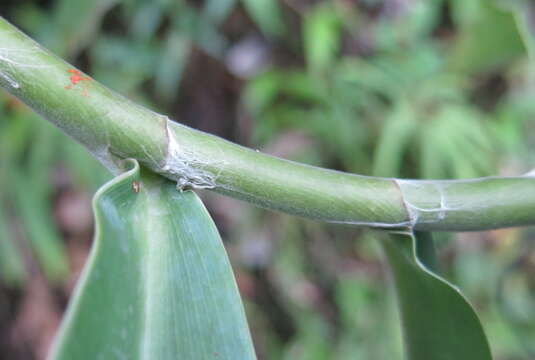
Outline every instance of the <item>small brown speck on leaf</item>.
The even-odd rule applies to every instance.
[[[132,189],[135,193],[139,193],[140,189],[140,184],[136,181],[132,181]]]

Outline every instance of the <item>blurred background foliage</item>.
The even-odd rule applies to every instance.
[[[534,167],[535,65],[527,54],[535,54],[534,1],[464,0],[105,0],[83,1],[59,0],[1,0],[0,14],[50,49],[115,90],[185,124],[268,153],[312,164],[361,174],[431,179],[523,174]],[[261,210],[208,192],[200,192],[219,227],[233,263],[260,359],[402,359],[401,340],[395,300],[377,243],[379,234],[369,231],[322,224]],[[4,92],[0,96],[0,353],[11,359],[43,359],[90,246],[92,232],[91,195],[111,176],[82,148]],[[496,359],[535,359],[535,251],[532,228],[453,235],[439,234],[438,246],[447,277],[464,291],[480,314]]]

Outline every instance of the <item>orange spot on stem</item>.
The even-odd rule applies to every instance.
[[[71,83],[67,85],[66,84],[65,89],[70,89],[78,84],[78,82],[84,81],[88,81],[91,79],[88,77],[81,76],[81,74],[78,70],[74,69],[72,69],[66,70],[71,74],[69,78],[70,82]],[[86,86],[82,86],[82,95],[84,96],[88,96],[87,93],[87,88]]]

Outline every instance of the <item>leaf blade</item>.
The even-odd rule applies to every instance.
[[[105,185],[95,196],[94,204],[97,224],[97,231],[94,248],[53,350],[52,359],[72,359],[117,358],[121,356],[130,359],[165,359],[188,358],[255,359],[254,353],[243,309],[229,263],[215,226],[194,192],[177,192],[172,183],[140,173],[137,163],[134,168]],[[132,187],[134,181],[141,187],[137,194]]]
[[[399,303],[401,319],[404,335],[405,348],[409,360],[431,359],[448,360],[460,359],[491,360],[490,348],[482,327],[476,314],[471,306],[458,289],[430,270],[424,263],[428,263],[429,257],[421,253],[422,250],[429,250],[429,246],[421,246],[417,241],[429,241],[429,238],[416,238],[413,234],[405,233],[398,233],[382,243],[391,268]]]

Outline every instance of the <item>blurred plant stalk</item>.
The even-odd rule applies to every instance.
[[[360,176],[305,165],[265,155],[171,121],[166,117],[134,103],[100,84],[43,48],[0,17],[0,85],[82,144],[112,172],[121,172],[123,159],[134,158],[147,168],[177,182],[177,188],[207,188],[263,207],[323,221],[398,230],[453,231],[483,230],[503,227],[535,224],[535,179],[530,176],[500,178],[494,177],[456,181],[422,181]]]

